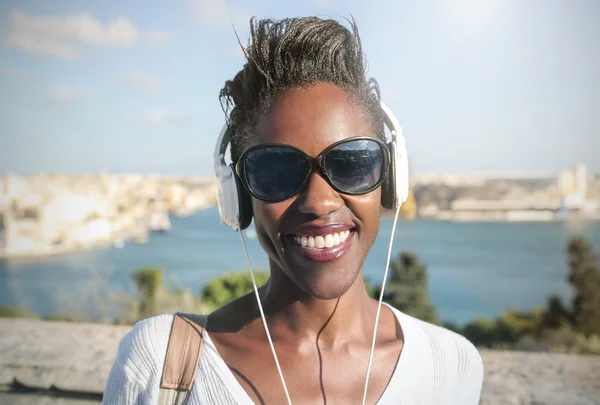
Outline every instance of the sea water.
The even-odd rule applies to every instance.
[[[549,296],[554,293],[567,301],[572,297],[567,281],[566,245],[570,235],[585,235],[600,254],[600,222],[529,222],[525,223],[481,222],[455,222],[424,220],[399,221],[394,240],[393,254],[396,258],[401,251],[414,251],[427,267],[430,297],[442,319],[461,324],[474,318],[495,316],[510,308],[528,310],[546,303]],[[248,269],[238,233],[220,225],[217,208],[210,208],[189,217],[172,219],[173,227],[169,233],[152,235],[147,244],[139,245],[129,241],[122,247],[110,247],[52,257],[0,261],[0,305],[18,305],[42,316],[59,312],[91,314],[119,294],[133,292],[131,274],[138,268],[149,266],[164,267],[166,280],[174,288],[186,288],[198,294],[206,282],[223,273]],[[392,218],[383,218],[379,235],[365,263],[365,276],[375,285],[382,280],[392,223]],[[246,232],[248,248],[254,269],[268,269],[268,260],[250,227]]]

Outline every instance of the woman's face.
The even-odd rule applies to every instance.
[[[282,202],[270,203],[253,199],[255,226],[260,243],[270,258],[271,271],[281,271],[308,295],[321,299],[332,299],[342,296],[358,278],[365,259],[378,233],[381,195],[381,188],[364,195],[345,195],[334,190],[318,171],[313,171],[303,189],[296,195]],[[366,114],[341,87],[328,84],[318,84],[306,89],[299,88],[289,89],[278,95],[269,113],[259,120],[253,144],[276,143],[292,145],[314,157],[336,141],[358,136],[373,136],[372,128]],[[322,248],[309,246],[314,242],[318,247],[322,243],[335,246]]]

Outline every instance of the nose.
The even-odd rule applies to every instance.
[[[301,213],[314,215],[320,217],[332,213],[340,208],[345,204],[343,199],[318,172],[314,171],[310,176],[304,188],[299,194],[298,208]]]

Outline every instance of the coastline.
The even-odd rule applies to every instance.
[[[0,259],[38,258],[88,250],[114,245],[118,247],[131,240],[137,243],[145,243],[152,231],[170,231],[172,216],[186,216],[216,205],[218,184],[214,177],[125,174],[70,175],[41,173],[27,176],[10,174],[0,177]],[[537,222],[600,221],[600,177],[589,175],[586,187],[566,187],[563,179],[573,175],[572,171],[559,172],[556,178],[517,178],[425,176],[414,175],[408,199],[401,207],[400,216],[403,220],[421,219],[435,221],[532,223]],[[395,211],[381,210],[382,217],[394,216]]]
[[[152,232],[171,230],[171,216],[187,216],[216,204],[216,179],[200,177],[143,176],[139,175],[112,175],[102,174],[97,176],[53,175],[40,174],[32,176],[20,176],[10,175],[0,179],[0,226],[0,259],[40,258],[106,247],[112,245],[121,246],[128,242],[145,243]]]

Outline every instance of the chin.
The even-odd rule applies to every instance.
[[[332,276],[328,276],[324,270],[310,271],[305,271],[301,270],[289,275],[294,283],[309,296],[321,300],[329,300],[338,299],[348,292],[356,280],[360,272],[358,272],[353,276],[349,274],[342,275],[338,273]]]

